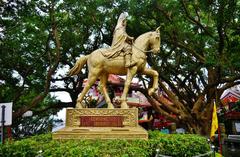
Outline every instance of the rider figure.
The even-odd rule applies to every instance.
[[[122,52],[124,53],[125,67],[130,67],[134,65],[136,63],[133,63],[132,58],[132,45],[134,38],[129,36],[126,32],[127,18],[128,15],[125,11],[123,14],[122,12],[118,19],[118,21],[113,34],[113,39],[112,43],[111,48],[113,51],[113,53],[107,58],[111,58],[119,56]]]

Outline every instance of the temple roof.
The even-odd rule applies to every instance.
[[[224,102],[222,103],[232,102],[236,102],[240,100],[240,86],[235,86],[233,87],[228,89],[223,92],[223,94],[222,94],[220,99]]]

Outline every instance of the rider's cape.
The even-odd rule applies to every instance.
[[[120,29],[118,33],[118,31],[114,32],[116,33],[113,38],[112,46],[108,49],[106,51],[102,52],[103,56],[107,58],[114,58],[119,56],[123,54],[123,50],[127,43],[126,42],[128,36],[124,31],[123,33]]]

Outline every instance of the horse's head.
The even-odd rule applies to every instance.
[[[160,27],[159,27],[156,29],[157,30],[150,33],[149,44],[150,48],[153,52],[154,53],[156,54],[157,53],[160,51],[160,41],[161,43],[160,34]]]

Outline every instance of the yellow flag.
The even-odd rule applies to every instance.
[[[210,137],[211,139],[214,135],[215,137],[215,132],[217,131],[218,127],[218,119],[216,109],[216,104],[214,100],[214,103],[212,115],[212,121],[211,128]]]

